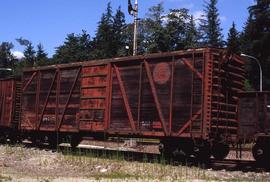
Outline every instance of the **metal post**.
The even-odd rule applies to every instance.
[[[135,4],[134,8],[135,10],[133,14],[134,16],[134,32],[133,47],[133,56],[136,56],[137,54],[137,37],[138,21],[138,0],[135,0]]]
[[[0,73],[1,71],[7,71],[12,73],[13,72],[13,69],[10,68],[0,68]],[[0,76],[2,76],[0,75]],[[1,77],[0,78],[1,79]]]
[[[263,75],[262,68],[260,62],[256,57],[245,54],[242,53],[241,56],[249,58],[255,60],[258,66],[259,66],[260,74],[260,92],[264,91],[263,90]]]

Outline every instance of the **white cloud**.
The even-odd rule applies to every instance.
[[[198,11],[196,11],[192,13],[192,14],[194,18],[194,20],[197,26],[199,24],[199,20],[201,19],[205,19],[206,18],[205,13],[204,11],[200,10]],[[225,16],[219,16],[221,22],[225,22],[227,19],[227,17]]]
[[[201,19],[205,16],[205,12],[201,10],[197,11],[196,11],[192,13],[193,16],[195,20],[197,19]]]
[[[15,58],[20,59],[24,58],[24,54],[22,52],[18,51],[13,51],[12,54]]]
[[[227,17],[225,16],[221,16],[219,17],[222,22],[226,21],[227,19]]]
[[[200,20],[200,19],[204,19],[205,18],[205,14],[204,11],[201,10],[197,11],[196,11],[192,13],[194,20],[197,26],[199,24]]]
[[[180,19],[181,17],[182,21],[187,21],[188,23],[188,20],[184,19],[181,15],[181,13],[175,12],[171,12],[168,14],[164,14],[162,17],[162,21],[163,19],[164,23],[168,23],[169,19],[168,20],[168,15],[173,15]]]

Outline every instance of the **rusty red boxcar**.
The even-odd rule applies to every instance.
[[[270,139],[270,91],[259,92],[254,91],[250,92],[240,92],[239,95],[240,100],[239,101],[239,136],[241,140],[245,143],[255,143],[252,150],[254,158],[259,162],[268,163],[269,166],[270,158],[270,145],[269,147]]]
[[[40,137],[44,135],[51,138],[71,135],[71,143],[76,146],[83,136],[89,135],[96,136],[152,137],[160,139],[165,153],[172,153],[181,149],[187,153],[194,153],[199,156],[209,156],[211,150],[216,158],[224,158],[228,152],[227,144],[237,138],[238,124],[237,114],[238,108],[238,99],[237,92],[242,91],[245,73],[243,67],[244,61],[238,56],[228,57],[223,49],[216,49],[204,48],[191,50],[152,54],[148,55],[89,61],[84,62],[27,69],[24,72],[22,84],[22,110],[21,129],[33,133],[38,132]]]
[[[0,82],[0,135],[1,141],[6,141],[7,137],[11,140],[13,140],[17,133],[18,126],[19,122],[20,110],[20,83],[18,79],[13,78],[10,78],[6,79],[1,79]],[[15,133],[11,134],[13,130]]]

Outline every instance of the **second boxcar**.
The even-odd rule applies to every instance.
[[[270,149],[269,145],[270,141],[270,91],[259,92],[254,91],[250,92],[243,92],[239,93],[240,100],[239,101],[239,137],[243,143],[253,143],[254,145],[252,149],[253,156],[258,162],[263,163],[269,165],[270,161]]]

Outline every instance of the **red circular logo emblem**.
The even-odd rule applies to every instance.
[[[171,73],[170,67],[168,63],[158,63],[155,67],[153,73],[154,81],[158,84],[165,84],[170,79]]]

